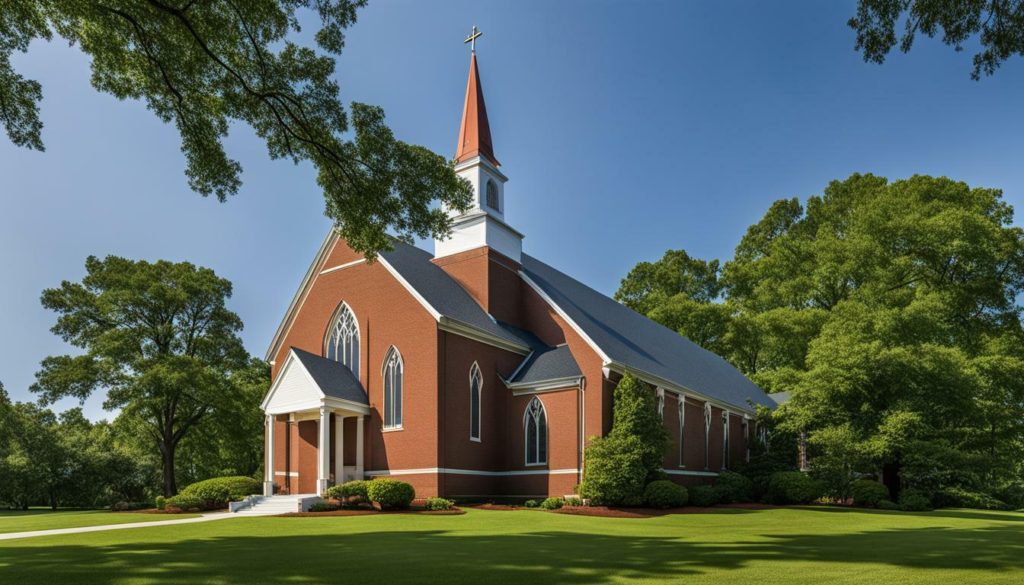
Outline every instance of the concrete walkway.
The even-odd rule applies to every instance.
[[[43,536],[73,534],[113,530],[160,526],[195,523],[232,518],[237,518],[237,515],[226,512],[203,514],[203,515],[193,518],[176,519],[157,521],[140,522],[93,526],[54,529],[0,534],[0,540],[8,540]]]

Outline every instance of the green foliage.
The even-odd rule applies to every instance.
[[[989,510],[996,510],[1005,509],[1009,507],[1005,502],[984,493],[964,489],[956,487],[949,487],[938,491],[934,496],[935,508],[942,508],[953,507]]]
[[[260,493],[262,487],[260,482],[252,477],[236,476],[212,478],[194,483],[189,485],[182,490],[181,494],[194,496],[202,500],[207,508],[225,507],[228,502],[240,500],[250,495]]]
[[[546,510],[554,510],[562,508],[565,504],[564,498],[558,497],[549,497],[540,502],[539,507]]]
[[[93,88],[122,100],[139,99],[162,121],[174,124],[180,136],[190,188],[205,196],[212,195],[223,201],[240,190],[242,167],[224,151],[224,140],[232,124],[244,123],[265,141],[271,158],[313,163],[326,203],[326,211],[350,246],[371,256],[390,246],[389,230],[406,239],[448,234],[452,223],[442,206],[465,210],[471,202],[471,186],[456,176],[451,163],[424,148],[395,140],[380,108],[354,102],[349,113],[340,100],[334,61],[344,46],[345,30],[356,22],[356,13],[366,0],[239,0],[224,3],[196,2],[183,6],[162,2],[70,0],[39,0],[5,3],[0,31],[0,103],[4,104],[0,120],[15,145],[43,150],[38,105],[42,99],[41,84],[17,74],[10,59],[13,51],[29,51],[33,40],[51,40],[56,36],[81,49],[90,59]],[[299,14],[308,9],[320,17],[314,45],[301,37]]]
[[[586,463],[583,481],[579,488],[581,496],[601,505],[641,505],[643,501],[643,489],[648,482],[661,478],[662,457],[670,439],[656,410],[655,397],[652,389],[627,373],[619,382],[614,392],[613,417],[613,428],[607,436],[592,439],[586,450]]]
[[[408,483],[388,478],[378,478],[367,483],[367,496],[369,500],[380,505],[381,509],[407,509],[415,497],[414,487]]]
[[[614,298],[638,312],[645,314],[657,307],[665,301],[678,295],[700,302],[709,302],[718,297],[721,290],[719,279],[719,264],[717,260],[705,261],[691,257],[684,250],[668,250],[661,259],[653,263],[639,262],[622,281],[619,290],[615,293]]]
[[[881,483],[873,480],[865,479],[860,479],[853,482],[851,488],[851,493],[854,505],[858,506],[877,507],[879,503],[890,498],[889,490]]]
[[[202,510],[206,509],[206,501],[202,498],[196,495],[183,493],[166,499],[166,510],[173,512],[185,512],[189,511]]]
[[[534,499],[530,499],[525,501],[524,506],[528,508],[535,508],[539,507],[540,502],[537,502],[539,501]]]
[[[244,421],[239,434],[258,433],[258,404],[253,401],[252,376],[236,377],[235,372],[253,367],[237,334],[243,326],[239,317],[225,306],[233,286],[210,270],[187,263],[134,261],[111,256],[103,260],[90,256],[86,261],[86,276],[78,283],[64,281],[60,287],[43,291],[42,304],[59,315],[53,331],[84,354],[45,357],[33,388],[46,403],[69,397],[83,400],[98,390],[106,393],[105,409],[122,409],[120,417],[137,426],[137,433],[150,441],[152,451],[161,455],[164,496],[177,492],[175,457],[178,448],[195,429]],[[261,365],[264,381],[268,371]],[[250,445],[250,454],[260,450]]]
[[[713,485],[717,495],[718,502],[723,503],[743,503],[753,501],[754,485],[752,481],[747,477],[739,473],[730,471],[722,471]]]
[[[647,506],[653,508],[664,509],[685,506],[688,500],[687,490],[683,487],[669,480],[658,480],[648,484],[644,491],[644,500]]]
[[[932,509],[931,499],[921,491],[909,488],[902,491],[899,498],[899,505],[901,510],[906,511],[927,511]]]
[[[346,497],[360,497],[365,499],[369,499],[368,489],[369,481],[365,480],[352,480],[341,485],[341,496]]]
[[[577,496],[569,496],[564,498],[565,506],[578,507],[583,505],[583,501],[581,497]]]
[[[822,484],[803,473],[790,471],[773,474],[770,479],[766,496],[768,503],[779,505],[800,504],[810,503],[822,497],[824,490]]]
[[[165,510],[166,504],[166,500],[165,496],[157,495],[154,501],[156,508],[161,511]]]
[[[431,497],[426,500],[424,506],[426,510],[437,511],[450,510],[454,508],[455,503],[451,500],[438,497]]]
[[[322,512],[332,512],[341,509],[339,505],[329,502],[323,501],[319,501],[321,502],[316,502],[311,505],[310,506],[308,511],[317,513]]]
[[[900,505],[887,499],[885,499],[878,502],[877,507],[882,510],[893,511],[897,511],[901,510]]]
[[[689,503],[694,506],[703,507],[709,507],[718,503],[718,492],[710,485],[696,485],[687,489]]]
[[[1011,0],[1007,2],[984,2],[969,0],[948,0],[941,2],[926,0],[906,0],[897,3],[890,0],[859,0],[857,14],[847,22],[857,33],[856,49],[862,51],[865,61],[883,63],[886,57],[897,44],[902,52],[909,52],[917,35],[922,34],[930,38],[938,37],[959,52],[965,45],[980,44],[982,50],[973,56],[972,79],[980,79],[982,73],[991,76],[1005,60],[1014,55],[1024,55],[1024,24],[1020,18],[1024,5],[1020,0]],[[897,32],[898,25],[904,28],[902,35]]]

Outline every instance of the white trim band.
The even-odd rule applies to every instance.
[[[552,475],[576,474],[580,471],[574,468],[560,469],[517,470],[513,471],[491,471],[445,468],[428,468],[387,470],[367,470],[364,475],[378,476],[432,474],[436,473],[441,474],[471,475],[478,476],[487,476],[491,477],[500,476]]]

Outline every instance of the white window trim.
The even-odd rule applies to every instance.
[[[729,428],[730,414],[728,410],[723,410],[722,416],[723,426],[723,447],[722,470],[726,470],[729,468],[730,450],[730,437]]]
[[[405,378],[404,367],[404,360],[396,346],[391,345],[385,354],[382,369],[383,397],[382,404],[382,428],[383,432],[396,431],[404,430],[404,417],[405,413],[404,404],[404,382]],[[390,405],[392,412],[392,420],[394,420],[394,410],[393,405],[389,404],[387,392],[387,372],[389,364],[392,360],[392,356],[397,357],[397,362],[402,374],[402,386],[399,399],[402,415],[402,420],[399,424],[386,425],[387,411]],[[392,391],[394,391],[394,384],[392,384]]]
[[[710,431],[712,419],[712,408],[710,402],[705,402],[704,410],[705,428],[704,446],[705,458],[705,470],[710,469]]]
[[[326,358],[329,354],[328,348],[334,335],[340,320],[346,312],[352,316],[352,320],[355,330],[355,338],[359,347],[356,353],[355,360],[355,371],[351,366],[347,366],[354,373],[356,378],[360,380],[362,353],[363,348],[360,325],[356,313],[346,301],[342,301],[339,305],[331,319],[324,338],[322,355]],[[334,356],[338,357],[337,348]],[[339,359],[335,359],[340,363],[344,363]]]
[[[470,441],[475,442],[482,442],[482,408],[483,386],[483,377],[478,362],[474,361],[470,369],[469,374],[470,407],[471,411],[470,416]],[[472,418],[474,377],[478,380],[477,392],[478,392],[476,407],[477,433],[475,437],[473,434],[473,429]]]
[[[665,389],[659,387],[656,389],[657,403],[657,411],[660,418],[664,420],[665,393]]]
[[[678,466],[685,469],[685,421],[686,399],[685,395],[679,394],[677,397],[677,405],[679,422],[678,426],[679,438],[678,442],[679,456]]]
[[[544,466],[548,465],[548,455],[549,437],[548,418],[546,412],[546,408],[539,397],[535,396],[528,402],[524,412],[523,418],[524,458],[524,464],[527,467]],[[544,449],[544,460],[540,461],[538,455],[538,461],[533,463],[529,463],[529,445],[527,428],[529,411],[535,400],[540,406],[540,412],[543,416],[545,428],[544,438],[545,442]],[[538,440],[537,449],[539,452],[540,442],[540,428],[538,424],[537,433]]]

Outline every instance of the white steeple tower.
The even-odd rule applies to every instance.
[[[482,87],[479,78],[475,48],[476,39],[483,34],[473,27],[473,32],[466,40],[472,47],[469,76],[456,156],[456,173],[470,182],[473,186],[474,196],[471,208],[463,214],[453,210],[449,211],[454,221],[451,237],[446,240],[435,240],[435,257],[438,258],[486,246],[520,264],[523,235],[504,222],[505,201],[504,188],[508,178],[497,169],[500,165],[494,155]]]

